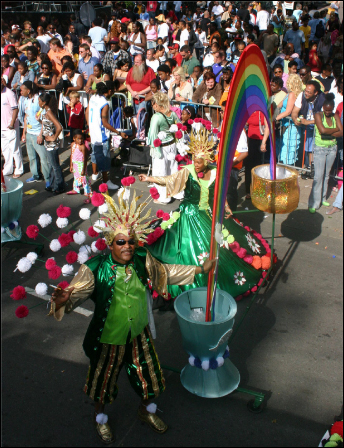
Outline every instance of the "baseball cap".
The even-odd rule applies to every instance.
[[[130,19],[126,17],[124,17],[121,19],[121,23],[131,22],[130,21]]]
[[[175,43],[173,45],[168,47],[170,49],[179,49],[180,48],[179,44]]]

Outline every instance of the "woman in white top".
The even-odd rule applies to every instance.
[[[137,54],[143,54],[146,47],[146,37],[143,31],[142,26],[139,22],[136,22],[132,24],[132,28],[133,32],[130,36],[128,40],[128,44],[130,45],[130,49],[129,50],[132,57],[132,58]]]
[[[335,104],[335,106],[334,110],[336,111],[337,108],[340,103],[343,102],[343,75],[340,75],[336,82],[335,86],[333,86],[333,82],[331,88],[330,93],[333,93],[335,96],[334,100]]]
[[[68,104],[70,103],[69,94],[72,91],[80,91],[84,89],[84,83],[83,76],[80,74],[75,72],[75,67],[73,62],[65,62],[62,68],[61,74],[58,78],[62,77],[62,79],[70,81],[72,86],[67,88],[65,91],[60,93],[58,107],[59,111],[63,111],[64,108],[63,103]],[[85,108],[85,103],[82,97],[80,99]],[[61,114],[59,119],[62,119]]]
[[[174,101],[183,102],[187,102],[192,100],[193,90],[191,83],[187,82],[185,72],[182,67],[176,67],[173,71],[174,81],[172,81],[168,94],[170,100]]]

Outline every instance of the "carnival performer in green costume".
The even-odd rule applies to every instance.
[[[148,288],[150,284],[163,296],[167,296],[167,285],[194,283],[196,274],[207,273],[212,269],[215,260],[207,261],[201,268],[194,266],[164,265],[151,256],[148,250],[139,245],[145,242],[147,234],[154,231],[149,227],[150,221],[146,221],[150,214],[150,210],[144,215],[145,202],[137,206],[138,197],[134,197],[131,203],[123,200],[124,191],[119,198],[119,207],[108,194],[104,194],[108,207],[108,213],[104,214],[106,226],[98,228],[104,233],[105,240],[111,250],[111,254],[96,256],[83,264],[67,289],[56,288],[52,294],[50,314],[60,321],[65,313],[69,313],[89,298],[95,302],[94,314],[84,339],[83,348],[90,361],[90,365],[84,391],[95,403],[95,423],[98,436],[105,444],[114,442],[114,435],[108,423],[108,417],[104,412],[105,404],[110,403],[116,398],[118,391],[116,383],[120,370],[124,365],[132,387],[142,399],[138,412],[138,417],[158,433],[164,433],[168,427],[155,413],[157,406],[149,401],[165,390],[165,381],[152,340],[155,331],[151,305],[152,299]]]
[[[166,186],[167,196],[173,197],[178,192],[184,191],[185,197],[178,210],[170,215],[169,219],[160,224],[165,233],[155,241],[153,237],[148,237],[149,250],[154,257],[163,263],[194,264],[200,265],[207,258],[210,248],[212,221],[212,209],[217,168],[209,165],[214,159],[213,147],[214,143],[210,132],[204,128],[190,133],[189,151],[192,155],[193,163],[185,166],[175,174],[163,177],[149,177],[145,175],[139,175],[139,180]],[[231,210],[226,202],[226,218],[222,229],[223,241],[219,254],[218,277],[218,288],[226,291],[238,300],[247,295],[257,290],[257,285],[262,283],[271,262],[271,252],[268,244],[261,235],[231,217]],[[202,275],[197,277],[193,283],[183,286],[169,286],[168,289],[172,297],[176,297],[186,290],[207,285],[207,275]]]

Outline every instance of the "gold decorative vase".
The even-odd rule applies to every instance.
[[[298,171],[292,168],[277,165],[276,170],[276,180],[271,180],[269,163],[264,165],[260,165],[252,169],[251,196],[252,204],[261,211],[274,214],[285,214],[294,211],[298,205],[300,192],[298,182]]]

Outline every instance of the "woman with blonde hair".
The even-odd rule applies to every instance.
[[[288,78],[286,85],[287,85],[288,94],[278,106],[281,107],[281,112],[276,118],[276,122],[281,121],[281,137],[276,143],[279,162],[290,165],[295,163],[297,159],[298,150],[300,143],[300,135],[298,127],[293,122],[291,115],[295,102],[298,96],[302,91],[302,81],[299,75],[295,74],[291,74]]]
[[[178,164],[175,159],[177,152],[174,134],[170,132],[170,127],[178,121],[177,115],[170,110],[170,103],[167,94],[159,91],[153,95],[152,102],[152,106],[155,112],[151,119],[147,142],[151,146],[152,166],[152,175],[156,177],[171,175],[178,171]],[[171,199],[166,197],[166,187],[155,185],[160,195],[159,200],[153,202],[165,204],[170,203]],[[176,199],[183,199],[183,192],[175,196]]]
[[[176,67],[173,71],[174,82],[172,81],[168,94],[169,99],[173,101],[183,102],[187,102],[192,101],[193,89],[191,83],[186,81],[186,75],[184,69],[181,67]]]

